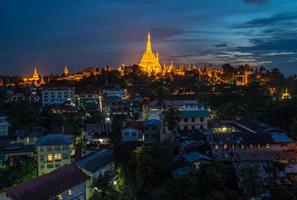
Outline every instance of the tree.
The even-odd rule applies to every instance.
[[[110,177],[99,177],[93,184],[94,192],[92,198],[91,196],[91,200],[118,200],[120,196],[120,192],[116,191],[115,187],[111,181]]]
[[[177,113],[177,109],[176,109],[172,107],[170,107],[170,108],[163,112],[163,122],[168,129],[169,130],[171,131],[176,129],[178,121]]]
[[[244,195],[249,199],[254,199],[261,193],[262,185],[261,180],[259,175],[259,171],[257,167],[253,165],[247,165],[242,169],[241,174],[242,172],[242,187]]]

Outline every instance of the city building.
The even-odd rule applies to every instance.
[[[98,95],[100,94],[89,93],[86,93],[78,95],[77,99],[78,101],[78,105],[82,107],[86,110],[98,110],[102,111],[102,96]]]
[[[0,136],[7,136],[8,134],[8,128],[9,124],[6,117],[2,116],[0,116]]]
[[[130,103],[131,103],[129,99],[123,99],[118,96],[110,96],[105,98],[104,97],[103,108],[103,113],[105,114],[106,118],[110,118],[115,115],[123,115],[130,116],[131,114],[131,108]]]
[[[178,125],[178,129],[181,130],[206,130],[209,116],[209,112],[206,110],[184,110],[182,111],[178,111],[177,115],[179,119]]]
[[[146,51],[145,51],[139,64],[139,65],[141,68],[141,70],[149,74],[157,74],[162,72],[162,68],[159,62],[159,59],[158,52],[155,54],[152,50],[151,43],[150,32],[148,32],[147,38]]]
[[[117,97],[124,98],[127,96],[127,92],[126,89],[124,89],[118,86],[119,85],[111,84],[113,85],[109,85],[104,88],[103,93],[105,97],[112,97],[116,96]]]
[[[97,180],[101,177],[108,177],[113,178],[115,174],[115,164],[113,160],[113,155],[112,150],[108,149],[103,149],[105,150],[98,151],[91,153],[75,162],[76,166],[80,168],[84,173],[91,177],[87,182],[87,199],[89,199],[92,194],[91,185]]]
[[[43,87],[42,90],[42,106],[57,105],[61,105],[67,102],[75,103],[75,88],[73,87]]]
[[[0,145],[1,146],[0,151],[0,163],[3,162],[9,162],[10,164],[14,164],[15,162],[19,162],[24,160],[28,158],[29,157],[33,157],[34,149],[35,149],[34,145],[25,145],[22,143],[10,143],[8,142],[2,146]]]
[[[71,164],[71,156],[73,153],[73,144],[74,142],[71,136],[69,136],[62,134],[48,134],[40,139],[36,144],[37,148],[38,162],[38,175],[40,176],[48,173],[67,164]]]
[[[144,129],[143,125],[143,121],[126,121],[121,130],[122,140],[123,142],[138,141],[143,141],[143,133]]]
[[[14,200],[34,200],[48,199],[71,200],[87,200],[87,185],[86,183],[89,178],[86,174],[75,165],[71,164],[60,168],[52,172],[42,176],[36,178],[28,182],[6,189],[6,195],[9,199]]]

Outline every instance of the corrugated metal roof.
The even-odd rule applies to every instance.
[[[72,144],[73,142],[73,138],[70,136],[62,134],[49,134],[45,136],[41,138],[40,138],[36,144],[38,146],[57,145],[61,145]]]

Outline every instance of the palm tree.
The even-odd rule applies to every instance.
[[[247,165],[242,169],[241,174],[242,172],[242,186],[244,195],[249,199],[253,200],[254,199],[260,194],[262,187],[262,185],[261,180],[259,175],[259,171],[257,167],[253,165]]]

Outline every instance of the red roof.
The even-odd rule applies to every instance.
[[[89,177],[85,174],[77,167],[73,164],[69,164],[62,167],[50,173],[36,178],[29,182],[24,183],[7,189],[6,191],[9,197],[15,200],[27,200],[48,199],[65,191],[69,189],[86,181]]]
[[[132,128],[140,131],[143,131],[144,129],[143,124],[145,123],[142,121],[127,121],[124,125],[122,129]]]

